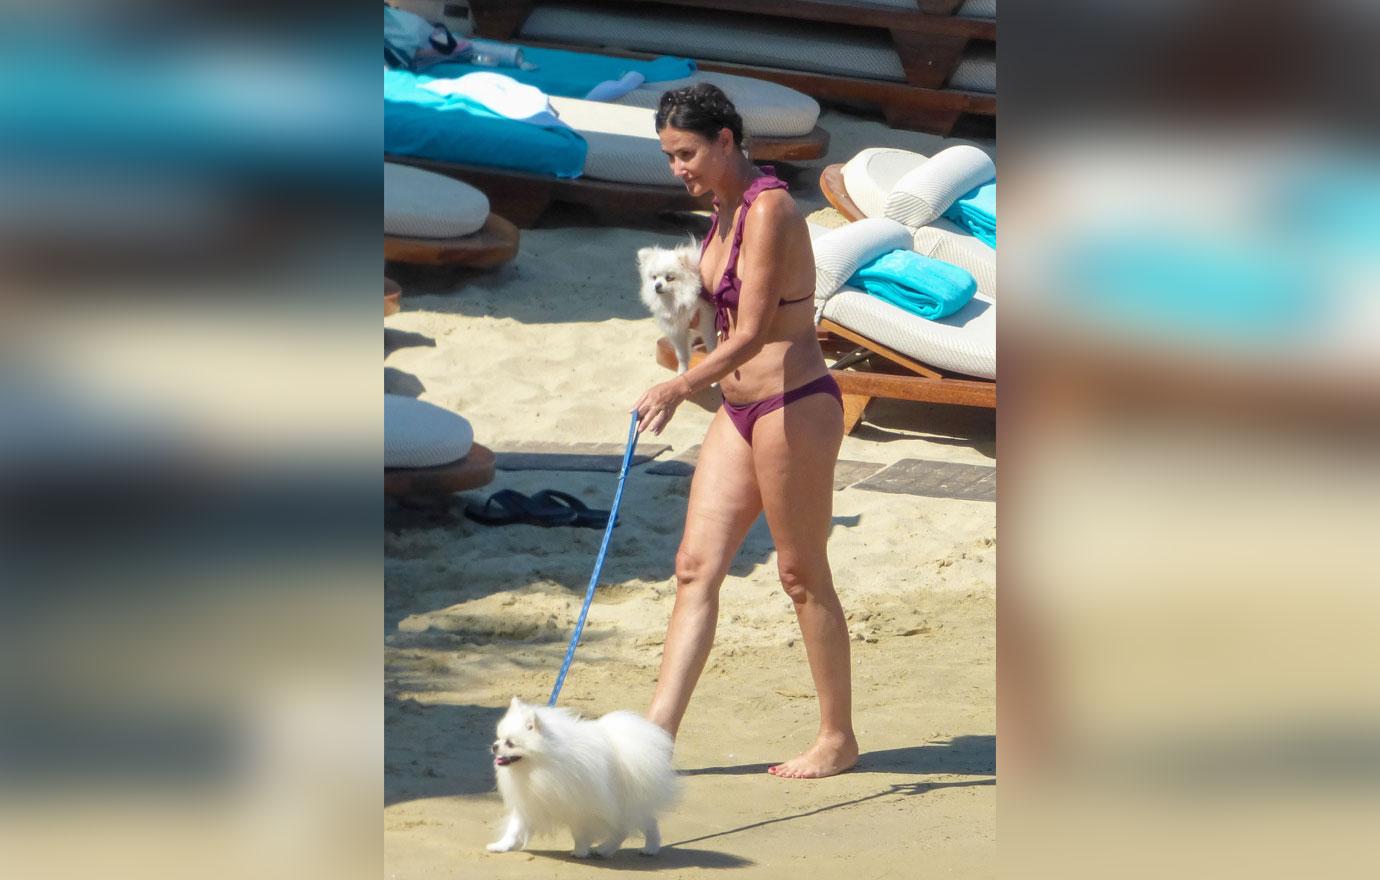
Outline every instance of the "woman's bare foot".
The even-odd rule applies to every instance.
[[[858,759],[859,749],[856,739],[850,734],[821,734],[809,750],[788,761],[768,768],[768,773],[782,778],[822,778],[842,773],[852,769]]]

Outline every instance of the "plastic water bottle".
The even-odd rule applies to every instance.
[[[476,39],[470,41],[472,52],[472,63],[483,66],[496,67],[512,67],[528,70],[536,69],[536,65],[531,64],[524,59],[521,47],[496,41]]]

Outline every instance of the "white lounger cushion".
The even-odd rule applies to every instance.
[[[448,464],[465,458],[473,445],[473,431],[468,421],[458,414],[426,402],[402,395],[385,394],[385,439],[384,468],[430,467]]]
[[[562,120],[578,132],[589,143],[583,174],[586,178],[627,183],[678,186],[679,182],[671,172],[655,129],[655,111],[640,107],[588,101],[564,97],[552,96],[549,101]]]
[[[384,162],[384,234],[421,238],[446,239],[468,235],[482,228],[491,212],[488,199],[480,190],[460,181],[410,166]]]
[[[835,278],[841,285],[864,263],[899,247],[906,247],[911,232],[893,221],[867,218],[832,230],[810,224],[809,229],[816,258],[816,299],[819,315],[927,365],[982,378],[996,379],[995,299],[982,289],[983,280],[979,278],[979,293],[961,311],[935,322],[901,309],[857,289],[845,286],[830,290]],[[995,285],[994,258],[989,257],[991,284]]]
[[[905,82],[905,73],[886,31],[869,32],[850,29],[842,32],[834,25],[702,10],[684,10],[657,5],[649,10],[623,5],[611,10],[552,2],[538,6],[526,19],[520,30],[520,39],[556,41],[571,44],[668,53],[674,55]]]
[[[995,19],[997,15],[997,0],[966,0],[955,13],[959,16],[973,18]]]
[[[718,86],[734,104],[743,120],[744,132],[747,136],[772,137],[795,137],[809,134],[817,124],[820,108],[818,103],[808,95],[774,82],[714,72],[699,71],[684,79],[648,83],[620,98],[617,103],[656,109],[662,94],[666,91],[705,82]]]
[[[923,226],[938,218],[958,199],[970,191],[996,178],[995,165],[986,153],[974,146],[958,145],[941,150],[928,160],[920,156],[915,166],[898,180],[884,198],[883,215],[913,228]]]
[[[997,90],[997,68],[995,47],[988,45],[969,49],[951,75],[948,84],[951,88],[969,91],[995,94]]]
[[[867,338],[927,365],[976,377],[996,379],[996,303],[980,293],[957,313],[936,321],[927,320],[854,288],[844,287],[825,303],[822,316]]]

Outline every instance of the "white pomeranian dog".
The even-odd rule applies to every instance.
[[[702,285],[699,270],[699,254],[694,242],[674,248],[644,247],[637,252],[638,266],[641,278],[640,297],[675,350],[678,373],[683,374],[688,370],[693,337],[697,335],[703,339],[707,352],[713,352],[717,341],[714,325],[714,305],[699,295]]]
[[[568,828],[574,840],[572,855],[583,859],[593,852],[604,857],[612,856],[631,832],[640,832],[645,840],[641,853],[653,856],[661,849],[657,815],[671,806],[679,795],[680,781],[671,765],[673,739],[661,727],[630,711],[615,711],[596,720],[585,720],[569,710],[528,705],[515,698],[497,727],[497,738],[492,746],[498,789],[508,813],[502,837],[486,847],[494,853],[524,848],[533,836]]]

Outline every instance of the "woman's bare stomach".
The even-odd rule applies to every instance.
[[[747,404],[777,395],[805,384],[827,373],[827,367],[811,322],[787,338],[768,341],[753,358],[720,381],[720,387],[725,399],[734,404]]]

